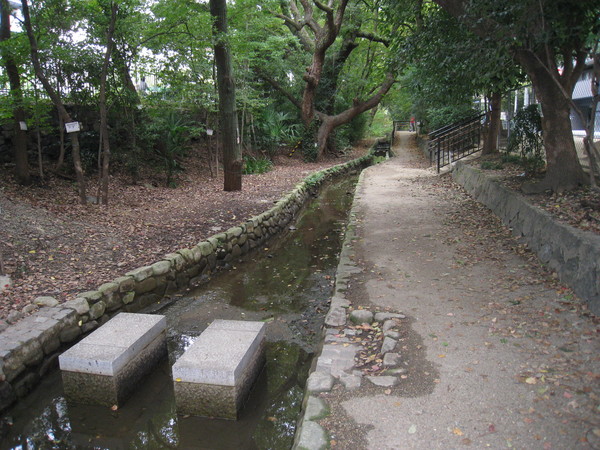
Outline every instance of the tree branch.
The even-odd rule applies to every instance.
[[[301,24],[298,20],[298,15],[295,13],[299,13],[296,6],[296,12],[292,11],[294,14],[294,18],[286,14],[285,3],[282,2],[281,7],[284,13],[273,13],[275,17],[282,19],[293,35],[297,37],[304,50],[310,53],[314,52],[314,42],[307,33],[305,29],[306,22],[304,20]],[[291,2],[292,6],[293,2]]]
[[[356,35],[358,37],[359,37],[375,42],[382,43],[387,48],[390,44],[390,40],[376,35],[372,33],[358,31]]]
[[[276,80],[263,72],[259,67],[253,67],[253,69],[257,75],[269,84],[288,99],[295,107],[301,110],[302,106],[298,99],[296,98]]]

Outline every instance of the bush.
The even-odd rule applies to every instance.
[[[340,150],[354,144],[364,137],[368,126],[369,116],[364,113],[357,116],[347,124],[341,126],[334,130],[335,138],[335,146],[336,150]]]
[[[481,164],[481,169],[486,170],[499,170],[503,169],[503,163],[500,161],[483,161]]]
[[[300,136],[301,144],[301,150],[303,157],[304,161],[308,162],[312,162],[316,161],[318,150],[316,142],[317,130],[318,130],[317,121],[313,120],[308,128],[302,126],[302,132]]]
[[[186,118],[179,112],[175,110],[168,110],[166,111],[158,110],[148,116],[148,121],[143,125],[142,134],[142,138],[148,147],[152,152],[152,156],[157,162],[159,167],[165,172],[167,185],[172,187],[176,186],[173,177],[175,172],[184,170],[180,162],[187,150],[188,135],[190,131],[190,127]]]
[[[277,112],[271,109],[265,109],[258,121],[257,126],[258,132],[256,137],[259,145],[272,158],[280,146],[293,143],[298,138],[300,125],[294,123],[295,119],[291,114],[283,112]]]
[[[250,174],[260,174],[265,173],[271,170],[273,166],[272,161],[267,158],[262,157],[258,158],[251,156],[246,156],[246,154],[243,158],[244,163],[242,173],[247,175]]]
[[[507,149],[508,153],[518,153],[520,156],[520,164],[524,167],[527,172],[533,173],[538,172],[544,167],[545,163],[543,153],[543,142],[540,110],[538,105],[530,105],[519,110],[513,120],[513,127],[508,144]]]

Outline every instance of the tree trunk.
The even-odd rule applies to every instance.
[[[482,155],[486,155],[498,153],[498,140],[501,124],[501,95],[499,92],[495,92],[489,97],[490,104],[490,108],[488,115],[487,134],[486,132],[482,153]]]
[[[117,48],[114,48],[112,58],[113,56],[113,63],[117,69],[121,76],[122,81],[124,86],[132,97],[131,103],[135,104],[139,104],[141,102],[139,94],[132,79],[127,62],[121,51]]]
[[[314,20],[312,16],[312,8],[306,9],[309,3],[303,4],[305,8],[305,18],[306,22],[315,31],[314,46],[314,50],[311,63],[303,77],[305,84],[301,105],[301,112],[304,125],[308,128],[315,115],[315,98],[322,74],[327,50],[333,45],[339,33],[348,2],[348,0],[341,0],[335,12],[331,7],[331,5],[324,9],[325,13],[325,27],[319,27]]]
[[[20,77],[17,66],[8,49],[2,46],[1,56],[9,81],[10,93],[13,104],[13,143],[15,166],[15,174],[19,184],[26,185],[30,183],[30,178],[28,157],[27,150],[27,136],[25,130],[21,130],[21,122],[25,122],[26,115],[23,106],[23,98],[21,88]],[[10,22],[10,6],[8,0],[0,0],[1,17],[0,18],[0,42],[8,41],[11,37]]]
[[[21,0],[24,19],[24,26],[30,43],[31,51],[31,57],[36,76],[40,81],[65,123],[69,123],[73,121],[67,111],[62,101],[44,74],[39,59],[37,41],[33,32],[27,0]],[[86,204],[86,185],[80,157],[80,148],[78,136],[78,132],[70,133],[72,148],[72,156],[78,184],[80,201],[82,204]]]
[[[570,116],[570,100],[575,82],[565,78],[554,80],[550,71],[542,65],[532,52],[522,51],[516,55],[531,79],[542,107],[542,126],[547,165],[546,175],[540,183],[524,185],[523,191],[527,193],[535,193],[550,190],[557,192],[573,189],[585,183],[586,178],[577,155],[573,137]],[[563,73],[562,78],[567,75]]]
[[[100,131],[103,150],[102,155],[100,200],[103,205],[108,205],[109,166],[110,156],[110,142],[109,138],[106,99],[106,85],[113,44],[113,37],[116,21],[118,5],[115,3],[111,3],[111,13],[109,25],[107,33],[107,38],[106,49],[102,69],[100,81],[99,103],[100,115]]]
[[[373,108],[378,105],[382,98],[389,90],[395,81],[393,75],[388,73],[385,80],[381,85],[378,91],[371,97],[368,100],[360,102],[356,98],[352,107],[336,115],[332,116],[321,113],[317,113],[321,121],[317,134],[317,159],[321,158],[327,146],[327,141],[333,130],[338,127],[349,122],[361,113]]]
[[[216,41],[215,46],[215,60],[217,67],[217,77],[219,96],[219,117],[220,131],[223,147],[224,191],[236,191],[242,189],[242,160],[238,134],[237,117],[235,98],[235,86],[230,51],[226,41],[227,29],[227,21],[226,0],[210,0],[210,12],[214,19],[213,32]]]

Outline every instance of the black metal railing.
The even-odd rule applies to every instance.
[[[482,130],[483,120],[486,114],[483,114],[440,128],[429,133],[429,137],[428,150],[431,163],[436,164],[438,173],[441,168],[469,155],[481,150]]]

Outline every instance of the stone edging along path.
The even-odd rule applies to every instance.
[[[522,237],[537,254],[540,259],[559,274],[560,279],[571,286],[577,294],[586,299],[592,311],[600,315],[600,237],[554,221],[549,214],[527,203],[525,199],[471,166],[458,161],[453,172],[454,179],[466,189],[469,194],[492,210],[518,237]],[[339,345],[331,346],[342,342],[333,333],[340,332],[337,328],[345,326],[349,317],[350,304],[344,297],[350,275],[361,271],[350,258],[356,218],[356,213],[353,206],[336,274],[335,290],[325,322],[324,342],[308,381],[303,408],[294,444],[294,449],[327,449],[330,443],[326,432],[317,422],[329,414],[326,404],[318,397],[318,393],[331,390],[336,378],[347,390],[360,386],[360,375],[352,372],[354,357],[359,348],[347,341],[341,349]],[[400,320],[404,317],[400,314],[384,314],[384,319]],[[361,174],[357,187],[357,192],[363,178]]]
[[[454,180],[464,187],[471,196],[492,210],[512,232],[516,236],[522,239],[537,255],[540,261],[556,272],[560,280],[570,286],[576,294],[585,300],[593,313],[600,314],[600,236],[555,221],[550,214],[529,204],[525,198],[501,185],[498,181],[486,176],[483,172],[459,161],[452,172]]]
[[[230,261],[248,252],[285,229],[286,225],[292,220],[312,195],[317,193],[324,182],[370,165],[373,159],[370,153],[363,157],[311,174],[267,211],[221,233],[213,236],[191,248],[181,249],[148,266],[140,267],[100,286],[95,290],[82,293],[74,299],[52,307],[43,307],[0,333],[0,412],[28,393],[50,369],[56,365],[59,354],[74,342],[104,323],[120,311],[137,312],[190,285],[200,283],[213,273],[227,268]]]

